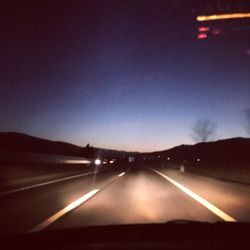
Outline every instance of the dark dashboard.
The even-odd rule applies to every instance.
[[[127,225],[97,226],[50,231],[50,230],[37,233],[18,235],[13,235],[2,237],[2,249],[250,249],[250,223],[228,223],[220,222],[212,224],[199,222],[174,221],[163,224],[149,224]]]

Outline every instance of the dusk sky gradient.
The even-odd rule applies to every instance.
[[[246,52],[250,47],[250,34],[245,32],[224,33],[204,40],[197,40],[197,29],[199,25],[195,19],[198,8],[194,1],[90,1],[20,1],[2,6],[0,13],[1,31],[0,48],[1,75],[0,110],[1,114],[0,131],[16,131],[48,139],[65,141],[84,146],[88,143],[97,147],[116,149],[143,151],[163,150],[181,144],[192,144],[191,129],[196,120],[200,118],[209,119],[217,124],[216,139],[242,136],[247,137],[244,127],[244,112],[250,105],[250,57]]]

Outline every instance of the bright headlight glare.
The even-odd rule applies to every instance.
[[[101,163],[100,159],[96,159],[95,162],[96,165],[100,165]]]

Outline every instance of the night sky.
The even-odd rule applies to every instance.
[[[162,150],[181,144],[192,144],[192,127],[196,120],[206,118],[217,124],[217,139],[247,135],[244,129],[244,112],[250,105],[250,31],[225,33],[202,40],[197,40],[197,29],[199,25],[195,19],[198,7],[195,2],[181,1],[121,1],[92,0],[88,1],[18,1],[1,5],[0,16],[1,29],[0,42],[1,77],[0,88],[0,131],[15,131],[49,139],[65,141],[84,146],[89,143],[93,146],[116,149],[144,151]]]

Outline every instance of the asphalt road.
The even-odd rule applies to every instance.
[[[21,189],[14,192],[9,191],[0,193],[0,233],[18,233],[95,225],[126,224],[164,222],[172,220],[194,220],[210,222],[223,221],[250,221],[250,186],[222,181],[202,176],[166,169],[138,169],[114,167],[112,171],[104,172],[98,174],[90,173],[86,175],[52,181],[47,184]]]

